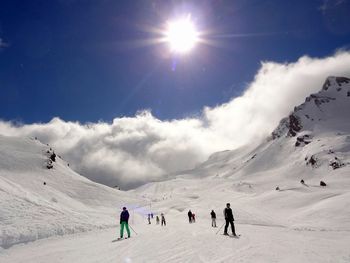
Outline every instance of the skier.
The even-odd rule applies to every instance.
[[[192,211],[192,222],[195,223],[195,215]]]
[[[235,232],[234,219],[233,215],[232,210],[230,207],[230,203],[228,203],[227,202],[226,207],[224,210],[224,215],[226,223],[224,231],[224,235],[228,235],[228,232],[227,232],[229,224],[231,224],[231,227],[233,235],[234,236],[236,237],[237,236]]]
[[[148,214],[148,224],[151,224],[150,218],[150,214]]]
[[[160,221],[158,214],[156,217],[156,224],[158,225]]]
[[[123,207],[123,210],[120,215],[120,226],[121,224],[120,233],[120,238],[123,238],[124,226],[126,227],[127,235],[128,233],[128,238],[130,238],[130,232],[128,224],[129,214],[127,209],[125,208],[127,207]]]
[[[216,224],[216,214],[213,209],[210,214],[211,214],[212,223],[212,227],[217,227]]]
[[[189,219],[189,223],[192,223],[192,214],[191,210],[189,210],[188,215]]]
[[[165,218],[163,213],[161,213],[161,224],[163,227],[163,223],[165,227],[166,225],[166,223]]]

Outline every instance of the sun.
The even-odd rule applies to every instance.
[[[187,53],[195,46],[199,39],[199,33],[196,29],[194,24],[191,20],[190,16],[185,17],[187,18],[182,18],[174,21],[168,22],[166,31],[165,32],[165,39],[169,44],[171,51],[175,53]]]

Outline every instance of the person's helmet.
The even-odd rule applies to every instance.
[[[230,206],[230,203],[227,203],[226,206]]]
[[[126,207],[123,207],[123,210],[126,210]]]

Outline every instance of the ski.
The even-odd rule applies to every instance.
[[[241,236],[241,234],[237,234],[236,236],[232,235],[227,235],[223,234],[221,235],[233,238],[240,238]]]
[[[131,238],[129,237],[130,238],[126,237],[124,238],[118,238],[114,240],[111,241],[114,242],[125,240]]]

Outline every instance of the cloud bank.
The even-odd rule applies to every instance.
[[[206,159],[213,152],[229,149],[233,149],[249,143],[258,143],[269,135],[283,117],[287,115],[297,105],[303,102],[308,95],[320,90],[326,78],[331,75],[350,77],[350,51],[340,51],[332,56],[324,58],[312,58],[304,56],[294,63],[287,63],[263,62],[253,81],[248,85],[244,94],[224,104],[211,108],[207,107],[203,109],[201,117],[176,120],[163,121],[156,118],[148,111],[143,111],[132,117],[115,118],[112,123],[91,123],[83,124],[76,122],[67,122],[58,118],[54,118],[48,123],[32,124],[19,126],[10,122],[0,121],[0,134],[9,136],[36,137],[43,142],[52,145],[56,151],[66,159],[76,171],[97,182],[112,186],[118,185],[123,189],[129,189],[151,181],[164,179],[168,175],[177,171],[189,169]]]

